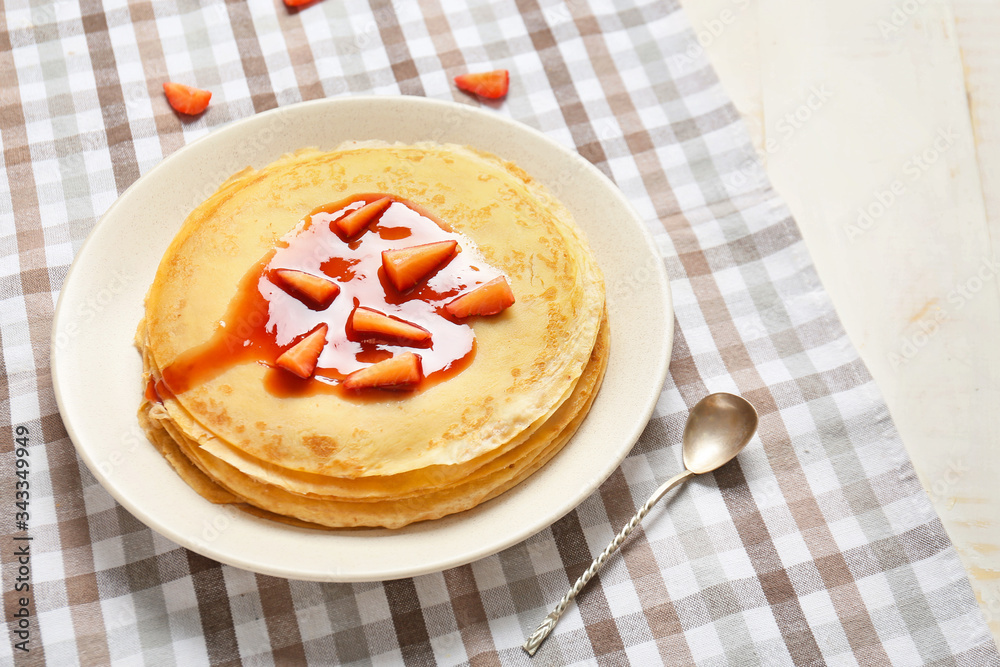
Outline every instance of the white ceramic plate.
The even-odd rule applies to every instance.
[[[609,476],[632,447],[647,422],[665,379],[672,344],[673,318],[669,288],[662,262],[641,220],[619,190],[586,160],[533,129],[477,107],[413,97],[353,97],[315,101],[278,109],[228,125],[178,151],[137,181],[104,215],[80,251],[66,279],[55,314],[52,345],[53,380],[59,408],[79,455],[110,494],[136,517],[166,537],[205,556],[252,571],[295,579],[327,581],[374,581],[424,574],[471,562],[522,541],[568,513]],[[607,281],[612,344],[606,378],[586,420],[567,447],[545,467],[511,491],[468,512],[395,530],[310,531],[256,518],[230,507],[213,505],[196,494],[174,472],[144,436],[135,419],[141,393],[141,360],[131,341],[143,311],[143,300],[161,257],[190,210],[233,173],[248,165],[263,167],[285,152],[308,146],[328,149],[351,139],[411,142],[431,140],[471,145],[513,161],[546,185],[567,205],[588,236]]]

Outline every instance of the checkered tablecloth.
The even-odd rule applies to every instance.
[[[676,2],[541,3],[537,0],[397,3],[324,0],[294,11],[273,0],[3,1],[0,16],[0,390],[3,604],[8,642],[0,643],[0,663],[68,665],[334,664],[527,665],[521,642],[657,485],[680,470],[680,436],[688,409],[707,392],[728,390],[751,399],[761,414],[759,437],[732,465],[681,488],[601,571],[533,660],[536,664],[865,665],[1000,665],[1000,660],[955,551],[925,496],[876,387],[847,338],[820,283],[795,224],[759,168],[746,133]],[[303,100],[362,93],[417,95],[480,104],[454,88],[452,76],[495,67],[511,70],[511,92],[493,111],[525,122],[581,153],[617,183],[649,224],[670,275],[675,303],[676,337],[668,379],[650,424],[623,465],[575,511],[525,542],[470,565],[411,579],[361,584],[316,584],[273,578],[214,563],[159,536],[118,506],[79,460],[55,406],[49,367],[49,338],[54,305],[70,263],[101,215],[127,187],[167,155],[226,122]],[[212,106],[196,120],[182,119],[168,107],[161,88],[168,79],[212,90]],[[16,521],[17,459],[30,461],[31,493],[27,531]],[[17,452],[17,438],[26,430],[27,452]]]

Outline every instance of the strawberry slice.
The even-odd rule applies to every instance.
[[[375,388],[391,390],[397,390],[410,389],[420,382],[423,376],[420,357],[412,352],[404,352],[395,356],[349,374],[343,381],[344,388],[351,390],[358,390],[368,388]]]
[[[509,72],[505,69],[486,72],[465,74],[455,77],[454,81],[457,87],[466,92],[490,99],[498,99],[506,96],[509,86]]]
[[[276,365],[289,371],[301,378],[306,379],[312,376],[321,352],[325,344],[328,327],[325,323],[320,325],[300,341],[288,349],[276,359]]]
[[[275,273],[286,288],[314,309],[325,309],[340,292],[340,286],[328,279],[293,269],[277,269]]]
[[[454,317],[463,318],[475,315],[490,315],[497,314],[515,303],[514,295],[505,277],[500,276],[460,296],[447,304],[444,309]]]
[[[431,336],[430,332],[423,328],[411,323],[382,313],[366,307],[358,307],[353,313],[351,319],[351,325],[356,332],[373,334],[380,338],[392,341],[400,341],[414,343],[424,343],[430,340]]]
[[[210,91],[194,88],[180,83],[166,82],[163,86],[164,92],[171,107],[178,112],[187,115],[196,115],[202,113],[207,107],[212,95]]]
[[[430,243],[394,250],[387,250],[382,252],[382,262],[386,275],[400,293],[408,290],[430,275],[455,253],[457,248],[457,241],[451,240]]]
[[[288,7],[293,8],[301,7],[312,3],[318,0],[284,0],[284,4]]]
[[[392,202],[391,198],[387,196],[372,202],[343,216],[335,221],[338,228],[345,236],[349,238],[353,237],[361,231],[366,228],[390,206]]]

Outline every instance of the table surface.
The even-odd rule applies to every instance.
[[[1000,101],[1000,5],[993,0],[923,0],[906,4],[891,0],[845,0],[835,3],[804,3],[793,0],[683,0],[701,45],[747,124],[770,179],[793,211],[822,279],[849,334],[882,391],[921,480],[962,559],[995,639],[1000,643],[1000,421],[1000,264],[993,240],[1000,232]]]

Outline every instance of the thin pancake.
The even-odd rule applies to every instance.
[[[595,397],[606,367],[609,347],[607,323],[601,326],[597,343],[576,389],[557,414],[536,432],[531,454],[515,461],[500,460],[490,473],[452,488],[398,500],[355,502],[295,494],[247,476],[234,467],[212,456],[173,428],[169,419],[155,420],[153,436],[162,440],[164,432],[197,467],[196,472],[215,481],[212,493],[228,493],[265,512],[247,508],[253,513],[271,518],[290,517],[295,525],[316,524],[329,527],[383,526],[389,528],[399,528],[415,521],[427,520],[468,509],[494,497],[526,478],[554,456],[570,439],[584,419]],[[141,411],[156,412],[159,408],[158,404],[145,402]],[[193,488],[204,495],[203,488],[192,484]],[[185,468],[181,475],[190,475],[190,470]]]
[[[186,413],[221,442],[268,464],[306,473],[351,478],[389,475],[467,462],[509,445],[553,412],[577,381],[592,352],[603,310],[603,285],[599,270],[565,209],[522,171],[496,158],[456,146],[393,146],[365,144],[326,153],[307,151],[288,156],[260,171],[244,170],[192,214],[166,254],[148,296],[146,326],[140,336],[155,369],[210,338],[231,295],[217,285],[232,285],[315,205],[361,192],[392,192],[418,204],[474,240],[488,261],[506,273],[517,296],[516,308],[474,323],[478,351],[471,365],[456,377],[401,400],[358,402],[335,397],[278,398],[263,390],[263,368],[256,364],[237,365],[205,383],[164,402],[164,409],[180,424]]]
[[[164,398],[163,404],[171,409],[161,408],[164,419],[169,419],[177,430],[194,445],[256,479],[276,485],[294,493],[330,496],[357,501],[396,498],[402,498],[448,487],[482,475],[490,464],[503,454],[508,458],[527,455],[529,438],[560,410],[564,412],[565,400],[561,401],[553,410],[509,442],[469,461],[451,465],[434,465],[416,470],[385,476],[369,476],[357,478],[343,478],[299,471],[275,465],[252,456],[218,438],[196,421],[170,398]],[[569,398],[579,383],[575,381],[565,398]],[[146,370],[155,374],[157,369],[149,365]],[[152,363],[147,354],[143,360],[148,364]]]

